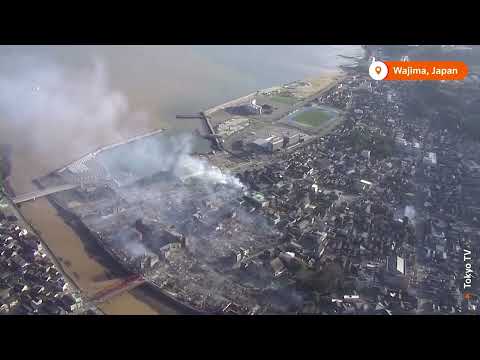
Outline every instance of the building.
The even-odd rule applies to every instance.
[[[278,137],[276,137],[271,140],[272,146],[272,152],[282,149],[283,145],[283,139]]]
[[[271,137],[264,139],[257,139],[251,143],[249,145],[251,151],[256,151],[267,152],[271,153],[275,151],[277,151],[283,148],[284,144],[284,139],[281,138],[276,136],[271,136]]]
[[[290,136],[287,135],[283,137],[283,147],[286,148],[286,147],[295,145],[302,141],[302,138],[300,134],[298,133],[295,134]]]
[[[266,139],[257,139],[252,142],[248,144],[248,146],[251,151],[268,152],[272,152],[272,144]]]
[[[429,151],[423,159],[423,162],[427,165],[429,165],[433,166],[437,164],[437,158],[436,153],[430,152]]]
[[[369,150],[365,150],[361,151],[361,156],[364,158],[368,160],[370,159],[371,151]]]
[[[251,203],[255,206],[260,207],[264,207],[268,206],[269,202],[265,199],[264,195],[258,192],[253,192],[250,194],[248,194],[243,197],[247,200],[247,201]]]
[[[286,270],[286,268],[281,259],[277,257],[270,262],[270,264],[274,272],[274,276],[277,277],[283,274]]]
[[[415,217],[416,213],[415,208],[413,206],[409,205],[408,204],[405,208],[404,212],[404,216],[408,218],[409,218],[410,221],[413,221]]]
[[[289,137],[289,143],[290,145],[294,145],[301,141],[301,137],[299,133],[298,133],[296,134],[295,134]]]
[[[405,273],[405,263],[404,259],[398,256],[397,257],[396,266],[396,270],[402,274],[404,275]]]
[[[57,300],[57,304],[64,310],[70,312],[72,312],[79,309],[81,305],[81,304],[74,299],[71,295],[63,295],[62,297]]]
[[[249,126],[250,122],[251,121],[247,118],[243,117],[239,117],[237,118],[233,118],[228,120],[223,123],[219,124],[217,128],[217,132],[219,135],[227,137]]]
[[[247,105],[248,110],[253,114],[260,115],[262,114],[262,106],[256,104],[256,99],[253,99],[250,104]]]
[[[464,161],[464,163],[467,168],[470,172],[475,172],[480,170],[480,165],[478,164],[473,160],[468,160]]]
[[[234,115],[246,116],[251,115],[261,115],[262,113],[262,106],[256,104],[256,99],[254,99],[249,103],[236,106],[226,107],[225,110],[227,112]]]
[[[389,256],[387,259],[387,269],[391,274],[398,275],[405,275],[406,269],[405,262],[403,258],[398,256]]]

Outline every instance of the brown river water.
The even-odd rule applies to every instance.
[[[175,120],[175,114],[197,112],[256,90],[337,70],[337,66],[350,61],[336,55],[359,56],[363,54],[360,46],[0,46],[0,144],[11,144],[13,148],[9,182],[16,195],[34,190],[33,179],[46,174],[101,146],[163,127],[191,131],[204,128],[198,120]],[[45,198],[21,205],[20,211],[42,237],[68,274],[86,295],[92,295],[104,287],[109,280],[121,276],[117,266],[104,258],[94,244],[85,243],[62,219]],[[99,306],[107,314],[176,314],[177,310],[141,287],[120,295]]]

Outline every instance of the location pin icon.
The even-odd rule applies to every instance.
[[[378,67],[375,67],[375,70],[378,75],[379,75],[382,70],[380,66],[376,66]]]

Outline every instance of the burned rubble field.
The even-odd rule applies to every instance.
[[[292,287],[293,283],[279,276],[286,271],[284,263],[278,259],[294,254],[278,247],[284,239],[284,234],[278,230],[277,221],[261,214],[257,210],[265,205],[265,199],[258,193],[246,190],[237,177],[222,172],[198,157],[179,155],[178,159],[159,172],[145,171],[151,164],[144,165],[140,172],[137,164],[127,171],[122,162],[104,161],[107,154],[97,154],[38,180],[42,187],[54,186],[67,182],[80,184],[79,188],[50,196],[50,200],[65,213],[78,220],[95,236],[102,247],[128,270],[140,274],[155,287],[183,303],[204,312],[250,313],[262,308],[270,307],[273,312],[295,312],[301,307],[304,290]]]
[[[248,293],[267,286],[275,280],[275,273],[270,269],[252,274],[240,270],[241,259],[255,256],[275,248],[281,235],[264,217],[248,212],[249,208],[242,205],[242,191],[223,184],[214,187],[215,193],[211,193],[204,187],[191,181],[187,183],[165,182],[158,180],[152,183],[113,189],[107,185],[85,191],[78,190],[56,195],[56,201],[63,207],[78,217],[118,259],[134,271],[142,273],[147,279],[179,296],[181,292],[198,294],[199,298],[208,296],[217,301],[218,308],[211,306],[211,310],[215,311],[228,304],[230,298],[240,299],[245,296],[244,302],[250,302]],[[255,303],[262,302],[255,298]]]

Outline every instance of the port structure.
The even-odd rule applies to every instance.
[[[67,185],[63,185],[40,190],[31,192],[14,197],[11,201],[15,204],[20,204],[29,201],[35,200],[39,198],[60,192],[70,190],[79,187],[79,185],[65,184]]]
[[[93,295],[90,299],[91,302],[98,304],[105,302],[127,291],[133,290],[135,288],[145,283],[146,280],[140,275],[135,274],[130,276],[123,278],[111,285],[104,288]]]
[[[199,118],[202,119],[203,117],[204,116],[200,113],[195,113],[197,114],[178,114],[177,113],[176,118],[181,119],[195,119]]]

